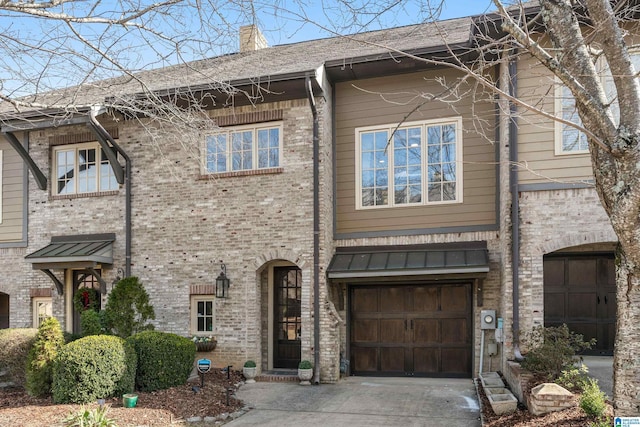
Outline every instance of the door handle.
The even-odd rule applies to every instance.
[[[407,330],[407,321],[405,318],[404,323],[405,330]]]
[[[597,304],[600,304],[600,298],[601,297],[597,296]]]
[[[605,294],[604,299],[605,304],[608,304],[608,300],[606,295]]]
[[[413,319],[411,319],[410,323],[410,327],[412,331],[414,328],[414,323]]]

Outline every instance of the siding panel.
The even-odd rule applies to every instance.
[[[24,194],[23,187],[24,171],[25,167],[23,161],[8,143],[4,140],[0,140],[0,149],[2,152],[2,186],[0,193],[2,200],[2,213],[0,225],[0,243],[22,242],[23,234],[24,221],[23,214],[23,200]]]

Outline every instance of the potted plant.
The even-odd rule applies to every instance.
[[[216,348],[217,342],[214,336],[192,336],[192,340],[195,344],[198,352],[208,352],[212,351]]]
[[[313,366],[310,361],[306,360],[302,360],[299,364],[298,369],[298,374],[300,381],[300,385],[311,385],[310,381],[313,376]]]
[[[255,383],[254,379],[256,375],[257,368],[256,366],[256,362],[252,360],[248,360],[244,363],[243,370],[243,374],[246,379],[246,383]]]

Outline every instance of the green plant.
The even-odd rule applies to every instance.
[[[82,287],[75,292],[73,300],[74,308],[77,312],[81,313],[88,310],[98,311],[100,307],[100,294],[98,290],[91,288],[86,287]]]
[[[103,333],[102,318],[101,314],[93,310],[85,310],[81,315],[80,324],[81,326],[82,336],[99,335]]]
[[[244,363],[244,367],[247,368],[255,368],[256,366],[256,362],[252,360],[248,360]]]
[[[115,335],[125,338],[142,331],[154,329],[153,325],[147,323],[150,320],[155,319],[155,315],[153,307],[149,302],[149,296],[137,277],[129,277],[119,281],[115,286],[109,295],[107,303],[104,311],[105,323],[106,329]]]
[[[132,344],[138,356],[138,363],[136,375],[136,388],[142,391],[151,391],[169,388],[175,386],[185,384],[192,370],[197,346],[188,338],[174,334],[156,331],[146,331],[133,335],[126,340]]]
[[[0,329],[0,367],[5,368],[8,378],[17,386],[24,387],[26,383],[26,365],[25,361],[33,344],[35,341],[38,330],[34,328],[11,328],[7,329]]]
[[[59,350],[65,344],[64,337],[61,327],[57,319],[53,317],[49,317],[43,321],[38,330],[34,343],[29,352],[26,364],[26,390],[29,395],[38,397],[49,395],[51,392],[53,362]]]
[[[312,369],[313,367],[313,366],[310,361],[306,360],[303,360],[299,362],[298,368],[301,369]]]
[[[579,366],[573,366],[570,368],[562,371],[560,375],[555,382],[560,385],[572,392],[581,392],[588,381],[588,370],[587,366],[580,362]]]
[[[70,414],[63,422],[65,427],[117,427],[115,421],[107,417],[108,406],[103,406],[91,410],[83,406],[79,411]]]
[[[598,418],[602,417],[606,408],[605,395],[599,388],[597,380],[593,379],[589,379],[585,385],[580,399],[579,406],[584,410],[587,415]]]
[[[85,403],[94,401],[98,398],[105,398],[131,392],[134,388],[137,358],[133,347],[122,338],[104,335],[98,335],[85,337],[67,344],[60,349],[54,363],[52,392],[54,403]]]
[[[535,374],[543,376],[548,380],[553,381],[559,377],[563,371],[571,368],[575,362],[575,356],[577,352],[590,348],[595,343],[595,339],[585,342],[582,335],[571,332],[566,325],[556,327],[535,327],[525,340],[533,346],[525,356],[525,360],[521,364],[523,368]]]

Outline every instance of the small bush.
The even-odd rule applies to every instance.
[[[298,368],[301,369],[312,369],[313,367],[310,361],[306,360],[302,360],[299,364]]]
[[[148,294],[140,282],[137,277],[129,277],[119,281],[115,286],[109,295],[107,303],[104,310],[104,318],[106,330],[115,335],[125,338],[142,331],[154,329],[153,325],[147,323],[150,320],[155,319],[155,313],[153,308],[150,304]]]
[[[175,386],[184,384],[187,380],[193,367],[196,350],[196,346],[190,339],[173,334],[156,331],[146,331],[133,335],[126,340],[134,346],[138,359],[138,365],[136,375],[136,388],[142,391],[151,391],[165,389]]]
[[[86,310],[82,312],[80,322],[81,326],[82,336],[99,335],[103,333],[102,321],[100,313],[93,310]]]
[[[54,402],[59,403],[85,403],[94,401],[99,398],[105,398],[119,395],[133,391],[136,367],[136,354],[131,345],[119,337],[103,335],[85,337],[65,345],[60,350],[54,364],[52,393]]]
[[[555,382],[560,385],[572,392],[582,392],[589,379],[588,374],[588,370],[587,366],[582,363],[578,366],[573,366],[568,369],[563,371],[559,377]]]
[[[533,373],[540,375],[551,381],[555,380],[561,375],[562,371],[570,369],[575,364],[575,356],[577,352],[590,348],[595,343],[595,339],[585,343],[582,335],[571,332],[565,324],[559,327],[538,327],[533,329],[526,340],[534,345],[529,352],[525,355],[525,359],[521,364],[523,368],[528,370]]]
[[[65,427],[117,427],[115,421],[107,417],[108,406],[97,408],[91,410],[83,406],[78,412],[72,413],[63,421]]]
[[[584,388],[581,396],[579,405],[584,410],[586,414],[592,417],[602,417],[606,408],[605,395],[599,388],[597,380],[593,379],[589,379]]]
[[[25,387],[26,381],[26,362],[29,352],[35,341],[38,330],[34,328],[11,328],[0,330],[0,370],[6,369],[7,376],[17,387]]]
[[[62,329],[57,319],[50,317],[43,321],[38,330],[35,341],[30,351],[27,359],[26,376],[26,390],[29,395],[39,397],[49,395],[51,392],[53,362],[60,348],[65,344]]]
[[[244,363],[244,367],[249,368],[255,368],[256,366],[256,362],[252,360],[248,360]]]

